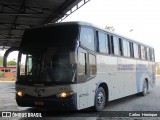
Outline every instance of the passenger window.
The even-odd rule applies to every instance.
[[[134,58],[139,58],[138,51],[138,45],[134,43],[133,45],[134,53]]]
[[[112,52],[114,55],[119,55],[119,42],[117,37],[115,36],[111,36],[111,40]]]
[[[99,52],[106,53],[106,37],[104,33],[98,32],[98,36],[99,48]]]
[[[141,46],[141,57],[144,61],[146,58],[146,51],[144,46]]]
[[[98,38],[99,48],[99,52],[104,53],[108,53],[108,38],[106,34],[99,32],[98,33]]]
[[[147,60],[151,60],[150,57],[151,59],[150,54],[150,50],[151,49],[147,48]]]
[[[86,75],[86,53],[80,53],[79,56],[79,64],[78,71],[78,75]]]
[[[142,58],[141,55],[141,47],[142,46],[138,45],[138,55],[140,59]]]
[[[133,44],[134,43],[130,42],[129,43],[130,47],[129,45],[130,49],[130,57],[134,58],[134,53]]]
[[[89,75],[92,76],[96,75],[96,59],[95,55],[89,54]]]
[[[129,42],[127,40],[123,40],[123,53],[125,57],[130,57],[130,49]]]
[[[119,38],[119,51],[121,56],[123,56],[123,51],[122,44],[122,40],[123,39]]]
[[[82,26],[80,35],[80,39],[82,46],[83,46],[91,50],[95,50],[94,47],[95,43],[94,45],[94,33],[93,29],[87,28],[83,28]]]
[[[155,61],[154,50],[153,49],[149,49],[151,50],[151,60],[154,61]]]

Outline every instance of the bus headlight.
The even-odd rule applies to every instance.
[[[21,97],[25,94],[21,91],[17,91],[17,95],[20,97]]]
[[[75,93],[72,91],[70,92],[61,92],[57,94],[58,99],[59,98],[63,98],[68,97],[73,95]]]

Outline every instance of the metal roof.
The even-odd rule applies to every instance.
[[[46,24],[51,23],[60,22],[89,1],[91,0],[0,0],[0,48],[5,47],[15,47],[19,46],[23,33],[26,28],[29,28],[34,26]]]

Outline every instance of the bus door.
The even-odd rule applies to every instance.
[[[81,48],[79,48],[78,55],[78,75],[77,73],[78,77],[77,92],[77,106],[79,109],[83,109],[83,108],[87,107],[88,103],[87,104],[88,100],[88,81],[87,83],[88,75],[88,55],[87,51]]]

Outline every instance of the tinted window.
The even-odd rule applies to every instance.
[[[99,32],[98,31],[98,35],[99,47],[99,52],[106,53],[108,53],[108,38],[107,40],[108,36],[107,38],[106,34]]]
[[[78,71],[78,75],[86,75],[86,53],[80,53],[79,56],[79,64]]]
[[[25,48],[31,50],[33,48],[34,50],[38,48],[43,49],[41,48],[56,47],[68,47],[74,47],[76,43],[76,41],[78,34],[79,28],[77,26],[73,25],[63,25],[65,26],[59,25],[54,25],[52,26],[47,26],[36,28],[29,29],[25,30],[22,40],[21,44],[21,48]]]
[[[123,56],[123,51],[122,44],[122,40],[123,39],[119,38],[119,51],[121,56]]]
[[[123,54],[125,57],[129,57],[130,55],[130,49],[129,42],[125,40],[123,40]]]
[[[147,48],[147,60],[151,60],[150,57],[150,50],[151,49]]]
[[[149,49],[151,50],[151,60],[154,61],[155,61],[154,50],[153,49]]]
[[[134,53],[134,58],[139,58],[138,51],[138,45],[134,43],[133,45]]]
[[[130,49],[130,57],[133,57],[134,59],[134,55],[133,44],[134,43],[130,42],[129,43],[130,47],[129,45]]]
[[[112,48],[112,53],[116,55],[119,55],[119,42],[117,37],[115,36],[111,36],[111,40]]]
[[[141,47],[142,46],[138,45],[138,55],[140,59],[142,58],[141,55]]]
[[[87,28],[81,28],[80,40],[82,45],[83,46],[89,49],[94,50],[94,33],[93,29]]]
[[[92,76],[96,74],[96,57],[94,55],[90,54],[89,55],[89,70],[90,76]]]
[[[142,59],[146,59],[146,50],[144,46],[141,46],[141,57]]]

